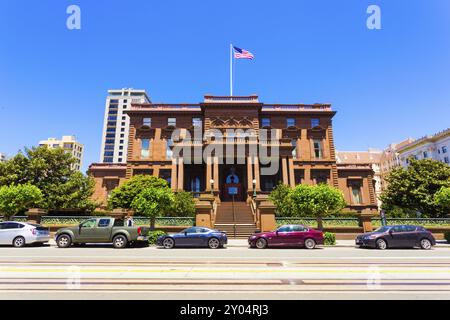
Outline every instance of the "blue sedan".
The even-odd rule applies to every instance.
[[[158,237],[157,241],[157,245],[169,249],[176,247],[208,247],[212,249],[222,248],[227,242],[227,237],[225,233],[219,231],[204,227],[190,227],[180,232],[175,234],[171,234]]]

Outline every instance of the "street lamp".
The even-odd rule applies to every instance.
[[[211,194],[214,195],[214,192],[213,188],[214,184],[214,180],[212,178],[210,181],[211,190]]]
[[[253,179],[252,184],[253,182],[253,197],[255,198],[257,194],[256,193],[256,181],[257,183],[256,179]]]

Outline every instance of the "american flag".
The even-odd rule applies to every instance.
[[[237,59],[253,59],[254,57],[252,53],[246,50],[242,49],[239,48],[234,46],[234,58]]]

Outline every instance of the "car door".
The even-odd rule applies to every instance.
[[[5,222],[1,222],[3,223],[0,223],[0,244],[2,245],[9,244],[12,242],[9,242],[10,235],[9,234],[10,232],[9,223]]]
[[[84,242],[84,243],[89,242],[96,242],[95,234],[96,230],[97,219],[89,219],[80,224],[79,228],[78,229],[78,234],[77,241]]]
[[[184,230],[175,236],[175,242],[177,246],[192,246],[193,240],[196,234],[196,227],[192,227]]]
[[[0,244],[5,245],[11,245],[13,240],[20,232],[20,226],[18,223],[12,222],[5,222],[1,224],[0,235]]]
[[[293,246],[302,246],[304,245],[304,241],[307,234],[308,230],[306,227],[299,225],[294,225],[296,226],[292,226],[292,230],[289,239],[290,237],[290,244]]]
[[[420,238],[419,240],[420,234],[421,233],[417,231],[417,227],[413,226],[405,226],[405,246],[410,247],[414,247],[419,244]]]
[[[276,246],[283,246],[288,245],[291,240],[290,238],[289,240],[291,230],[291,226],[283,226],[278,229],[277,230],[274,236],[268,239],[269,241],[269,245]]]
[[[389,238],[388,243],[389,247],[406,247],[408,246],[407,235],[405,226],[394,226],[389,233],[390,240]]]
[[[98,242],[107,242],[111,240],[112,219],[108,218],[100,218],[97,223],[96,228],[94,231],[94,237],[97,243]]]

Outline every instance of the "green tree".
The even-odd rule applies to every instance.
[[[294,210],[293,204],[290,197],[292,192],[292,188],[284,184],[280,183],[270,192],[269,198],[276,206],[276,215],[282,217],[290,217],[295,215]]]
[[[0,186],[0,212],[8,219],[13,216],[17,214],[25,211],[30,208],[35,207],[40,205],[43,200],[43,195],[41,191],[35,186],[28,184],[20,184],[22,185]]]
[[[291,193],[290,196],[293,206],[295,215],[300,216],[305,215],[317,217],[318,227],[321,231],[323,227],[322,217],[340,212],[346,205],[342,192],[338,189],[325,184],[320,184],[318,185],[299,185],[294,188]]]
[[[436,205],[437,205],[442,209],[444,213],[450,214],[450,187],[443,187],[434,195]]]
[[[423,216],[438,217],[447,213],[435,200],[435,194],[443,187],[450,187],[450,166],[441,162],[429,159],[419,160],[411,159],[407,168],[400,167],[393,169],[387,178],[388,185],[385,191],[381,194],[382,207],[388,213],[396,207],[400,207],[406,210],[415,212],[419,211]]]
[[[92,210],[96,205],[90,198],[94,190],[94,182],[92,178],[86,176],[75,170],[72,166],[76,161],[73,156],[60,148],[52,149],[44,147],[34,147],[30,149],[26,148],[24,152],[19,152],[16,156],[9,160],[0,164],[0,186],[6,186],[14,184],[30,184],[35,186],[41,190],[44,198],[41,204],[42,208],[49,210],[68,209]]]
[[[135,211],[137,213],[149,217],[151,222],[150,225],[151,230],[154,230],[155,226],[155,218],[163,215],[167,214],[167,208],[172,208],[174,201],[174,195],[171,189],[167,187],[148,187],[140,192],[133,200],[131,206]]]
[[[168,214],[175,217],[188,217],[195,216],[195,202],[193,198],[191,193],[184,191],[180,191],[174,194],[174,201],[169,213]]]
[[[157,177],[146,175],[136,175],[122,185],[112,191],[111,195],[108,200],[108,208],[118,208],[131,209],[133,200],[144,190],[151,188],[163,188],[165,191],[167,187],[168,189],[168,184],[166,180]]]

